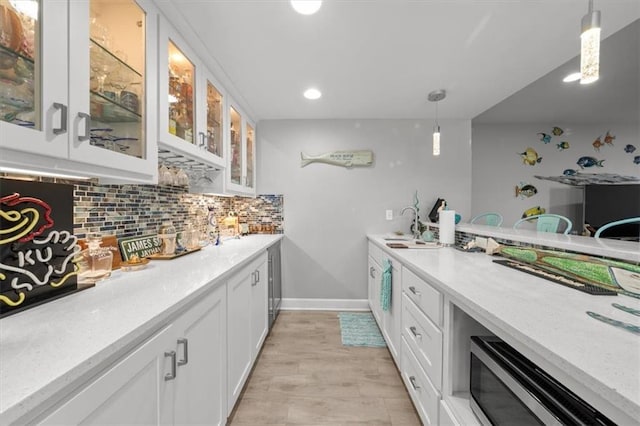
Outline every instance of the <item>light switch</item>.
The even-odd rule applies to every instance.
[[[393,218],[393,211],[391,210],[386,210],[386,220],[392,220]]]

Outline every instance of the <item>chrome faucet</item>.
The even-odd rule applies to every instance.
[[[402,216],[406,210],[412,210],[414,213],[413,235],[415,239],[419,239],[420,237],[420,230],[418,214],[416,207],[412,206],[408,206],[404,208],[403,208],[401,212]]]

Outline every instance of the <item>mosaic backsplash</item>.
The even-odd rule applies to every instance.
[[[165,221],[172,221],[179,233],[188,221],[204,231],[209,207],[213,207],[219,224],[232,211],[238,213],[239,223],[246,223],[253,232],[266,233],[283,233],[283,197],[279,195],[260,195],[255,198],[229,197],[187,193],[185,187],[149,185],[103,185],[79,183],[75,185],[74,196],[74,234],[80,238],[85,238],[86,234],[98,232],[105,235],[116,235],[118,238],[156,233],[159,226]]]

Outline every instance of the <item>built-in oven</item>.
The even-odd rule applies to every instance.
[[[471,409],[483,425],[616,425],[614,423],[510,346],[498,338],[471,336],[470,396]]]
[[[282,298],[281,281],[282,272],[281,271],[281,252],[280,241],[279,241],[268,248],[268,299],[269,321],[269,330],[272,327],[279,313]]]

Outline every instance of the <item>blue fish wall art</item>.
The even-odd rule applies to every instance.
[[[600,167],[604,167],[603,165],[604,159],[602,160],[597,160],[596,158],[589,156],[584,156],[579,158],[576,164],[577,164],[582,168]]]

